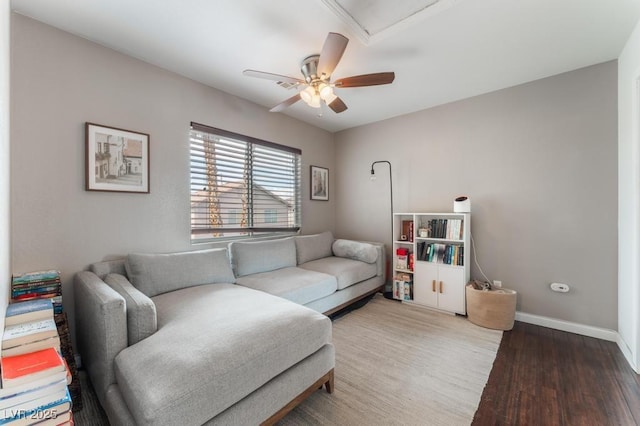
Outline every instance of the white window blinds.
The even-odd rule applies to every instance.
[[[301,150],[288,147],[191,122],[190,147],[191,240],[196,241],[211,239],[246,237],[297,232],[301,225]]]

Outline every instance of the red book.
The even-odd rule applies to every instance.
[[[63,371],[66,369],[63,359],[56,349],[52,348],[48,348],[40,351],[14,356],[4,357],[0,360],[1,365],[2,387],[7,388],[20,385],[53,374]]]

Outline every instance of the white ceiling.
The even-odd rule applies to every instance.
[[[242,76],[243,69],[254,69],[300,78],[300,61],[310,54],[319,53],[328,32],[339,32],[351,39],[332,79],[377,72],[395,71],[396,79],[392,85],[335,90],[350,109],[338,115],[328,110],[319,118],[316,110],[299,101],[283,113],[332,132],[416,111],[617,58],[640,15],[640,0],[441,0],[448,5],[419,19],[413,18],[365,44],[348,22],[336,15],[324,0],[12,0],[12,10],[269,108],[294,94],[271,81]],[[389,5],[405,2],[388,0]],[[356,1],[340,1],[353,5]]]

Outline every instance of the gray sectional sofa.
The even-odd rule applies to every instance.
[[[92,264],[87,271],[77,272],[74,282],[78,350],[100,402],[113,425],[131,425],[270,424],[281,418],[298,403],[323,385],[331,393],[333,386],[334,348],[331,342],[331,321],[323,313],[330,313],[379,290],[384,283],[384,250],[381,244],[336,240],[328,233],[256,242],[232,242],[225,248],[166,254],[131,254],[123,259]]]

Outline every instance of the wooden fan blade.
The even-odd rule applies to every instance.
[[[389,84],[393,82],[395,78],[394,72],[383,72],[381,73],[377,73],[348,77],[340,79],[335,82],[335,87],[340,88],[356,87],[380,85]]]
[[[300,95],[298,92],[297,94],[291,97],[272,108],[271,107],[270,112],[279,112],[283,110],[292,105],[301,99]]]
[[[276,74],[259,71],[253,70],[244,70],[242,74],[246,76],[259,78],[296,84],[303,84],[304,82],[303,80],[283,75]]]
[[[328,106],[336,113],[340,113],[346,110],[347,108],[346,104],[338,97],[336,97]]]
[[[323,78],[329,78],[335,69],[341,58],[345,50],[349,40],[344,36],[340,34],[330,32],[327,37],[323,46],[318,62],[317,71],[318,77]]]

